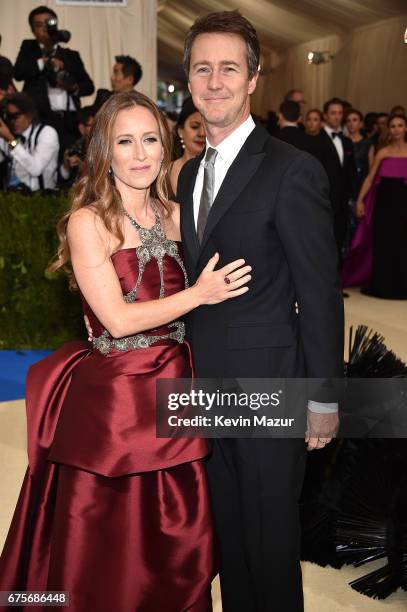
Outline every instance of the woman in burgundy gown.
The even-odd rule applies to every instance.
[[[29,464],[0,562],[0,590],[68,591],[71,612],[208,612],[211,608],[210,585],[215,573],[212,525],[203,461],[209,450],[203,439],[157,439],[155,432],[155,385],[158,378],[192,377],[192,361],[188,344],[184,340],[183,314],[202,304],[213,304],[246,292],[249,267],[240,259],[215,272],[216,255],[209,263],[193,287],[188,287],[179,240],[179,212],[176,205],[166,200],[164,191],[170,160],[170,139],[166,122],[155,104],[138,92],[129,92],[110,97],[98,114],[89,145],[85,173],[75,188],[72,209],[59,223],[60,245],[54,270],[70,262],[74,271],[71,280],[78,285],[93,334],[92,344],[73,341],[29,369],[26,393]]]
[[[391,140],[389,145],[379,150],[370,171],[361,188],[356,207],[356,212],[360,219],[342,270],[343,287],[357,286],[362,287],[362,292],[376,297],[392,299],[407,299],[407,135],[407,118],[402,115],[391,116],[388,123]]]

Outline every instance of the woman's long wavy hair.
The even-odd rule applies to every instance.
[[[151,112],[157,121],[163,149],[163,161],[156,179],[150,187],[150,194],[164,215],[168,215],[173,210],[168,198],[168,173],[171,160],[172,145],[170,132],[165,118],[155,103],[142,93],[132,91],[115,94],[108,99],[97,113],[90,137],[81,177],[74,186],[73,191],[72,203],[70,209],[59,221],[57,225],[57,231],[59,239],[59,245],[55,259],[50,265],[48,271],[54,272],[62,268],[70,275],[70,287],[75,289],[76,285],[70,264],[70,253],[67,238],[67,226],[70,216],[77,210],[84,207],[91,207],[100,218],[109,233],[118,239],[118,249],[122,246],[124,239],[122,226],[123,216],[123,207],[121,197],[110,174],[113,146],[113,128],[119,112],[134,106],[143,106]]]

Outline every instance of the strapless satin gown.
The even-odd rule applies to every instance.
[[[182,325],[167,326],[115,344],[85,302],[84,309],[89,317],[96,340],[93,346],[80,342],[69,343],[31,368],[28,375],[26,394],[29,463],[13,519],[0,562],[0,590],[62,590],[70,592],[70,612],[207,612],[211,610],[210,585],[215,572],[211,515],[203,461],[208,451],[205,440],[194,439],[157,439],[155,435],[155,386],[157,378],[191,377],[192,366],[189,345],[182,341]],[[112,258],[126,301],[144,301],[170,295],[185,287],[185,277],[180,258],[180,244],[164,240],[164,251],[157,253],[143,247],[119,250]],[[148,336],[160,337],[149,346]]]

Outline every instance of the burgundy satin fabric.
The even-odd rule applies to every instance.
[[[190,377],[192,364],[188,345],[167,339],[146,349],[113,352],[105,357],[85,343],[69,343],[29,369],[26,392],[29,464],[0,563],[0,590],[65,590],[70,592],[70,612],[207,612],[211,611],[210,584],[215,572],[211,512],[202,458],[209,452],[205,441],[193,439],[168,440],[155,438],[155,386],[157,378]],[[125,294],[136,284],[138,267],[134,249],[124,249],[112,258]],[[159,274],[156,262],[147,263],[138,299],[153,299],[159,296]],[[166,296],[181,289],[185,283],[182,271],[173,259],[166,257],[164,268]],[[96,336],[103,331],[100,324],[85,304]]]

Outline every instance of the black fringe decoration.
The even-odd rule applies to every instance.
[[[387,563],[381,568],[351,582],[352,588],[370,597],[384,599],[399,588],[407,589],[407,440],[399,439],[386,440],[376,439],[339,439],[331,442],[326,448],[309,454],[306,475],[300,504],[302,528],[302,559],[314,562],[322,566],[329,565],[338,569],[345,564],[352,564],[357,567],[378,559],[387,559]],[[361,378],[382,378],[407,377],[407,365],[385,346],[383,336],[361,325],[354,331],[351,327],[349,337],[348,360],[345,366],[345,376]]]

